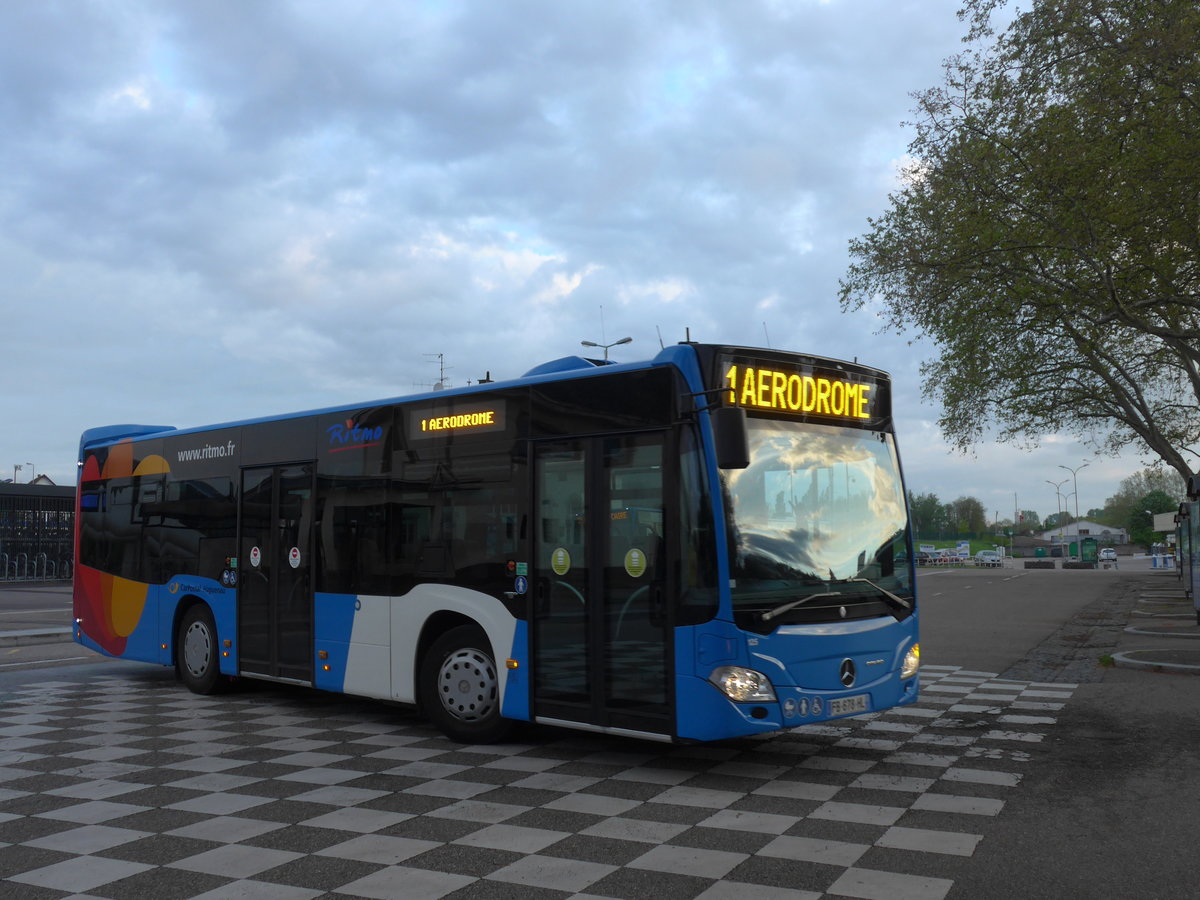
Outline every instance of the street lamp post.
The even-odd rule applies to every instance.
[[[1063,479],[1061,482],[1054,482],[1046,479],[1046,483],[1050,484],[1055,487],[1056,497],[1056,514],[1059,518],[1060,540],[1060,549],[1063,542],[1063,528],[1061,520],[1061,515],[1063,511],[1062,504],[1062,495],[1060,490],[1061,486],[1066,483],[1067,479]]]
[[[1079,466],[1074,468],[1059,464],[1058,468],[1063,468],[1071,472],[1075,497],[1075,516],[1076,538],[1078,543],[1080,535],[1078,523],[1079,521],[1079,513],[1077,483],[1076,476],[1077,472],[1090,464],[1085,462]],[[1080,548],[1081,558],[1083,552]]]
[[[588,347],[603,348],[604,352],[604,360],[608,362],[608,352],[609,348],[616,346],[630,343],[633,338],[628,336],[611,343],[597,343],[589,341],[581,341],[581,346]]]

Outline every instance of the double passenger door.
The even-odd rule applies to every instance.
[[[669,615],[667,546],[669,522],[664,501],[666,457],[663,433],[537,441],[534,446],[535,522],[533,580],[534,714],[539,720],[584,723],[603,729],[670,735],[673,729],[671,710],[671,624]]]
[[[313,613],[312,549],[315,500],[313,463],[243,468],[240,497],[238,621],[239,670],[242,674],[308,684],[312,683]]]

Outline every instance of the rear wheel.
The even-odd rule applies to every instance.
[[[219,692],[227,683],[220,675],[217,632],[211,611],[204,604],[197,604],[188,609],[181,619],[176,643],[177,667],[181,679],[190,690],[199,694],[209,694]]]
[[[449,630],[435,641],[421,662],[419,685],[421,702],[425,713],[436,726],[451,739],[466,743],[492,743],[509,735],[514,723],[500,715],[499,685],[498,671],[485,633],[477,625],[463,625]]]

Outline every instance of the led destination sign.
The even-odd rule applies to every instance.
[[[409,438],[426,438],[459,434],[471,434],[498,431],[505,429],[504,403],[494,402],[485,406],[473,406],[457,408],[447,408],[444,404],[432,409],[428,408],[411,411],[409,421]]]
[[[752,362],[724,365],[724,381],[729,390],[728,398],[731,403],[745,408],[799,415],[811,415],[854,420],[869,420],[875,415],[876,385],[868,382],[847,380],[828,373],[799,371],[783,367],[778,363]]]
[[[455,431],[467,429],[487,429],[491,427],[502,427],[502,423],[498,421],[496,409],[489,409],[475,412],[422,418],[420,424],[422,432]]]

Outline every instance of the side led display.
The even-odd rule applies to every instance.
[[[445,406],[416,408],[409,411],[409,439],[441,437],[459,434],[476,434],[504,430],[506,421],[504,402],[494,401],[490,403],[471,406],[457,406],[451,410]]]

